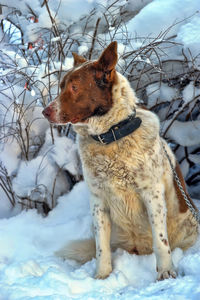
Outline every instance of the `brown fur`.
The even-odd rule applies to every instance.
[[[174,178],[174,183],[176,191],[177,196],[179,201],[179,208],[181,213],[183,213],[187,211],[189,209],[181,192],[180,189],[177,184]],[[178,176],[185,193],[189,199],[192,204],[194,208],[195,206],[192,200],[187,192],[186,185],[181,171],[180,167],[178,163],[176,163],[176,167],[175,170]]]
[[[74,68],[65,75],[60,85],[61,91],[59,98],[59,113],[58,112],[58,108],[53,101],[44,111],[45,116],[49,119],[50,122],[56,122],[55,116],[59,114],[59,119],[59,123],[65,123],[69,122],[73,123],[84,122],[91,116],[104,114],[112,107],[112,87],[116,80],[116,72],[114,67],[117,61],[110,59],[109,62],[109,66],[106,66],[106,73],[105,70],[105,66],[106,62],[103,54],[97,62],[84,63],[85,59],[84,58],[77,55],[78,54],[73,54],[75,61]],[[108,50],[106,55],[111,56],[112,51],[115,51],[116,45],[114,42]],[[81,63],[83,63],[81,69],[77,68]]]

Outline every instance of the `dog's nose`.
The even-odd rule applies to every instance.
[[[51,114],[51,108],[50,107],[46,107],[42,112],[42,114],[45,116],[43,117],[49,118]]]

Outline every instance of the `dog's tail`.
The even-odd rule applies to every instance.
[[[72,241],[67,244],[61,249],[56,252],[55,251],[55,255],[64,259],[72,259],[82,264],[90,260],[94,257],[95,257],[96,249],[95,240],[93,239],[88,239],[86,240],[80,240]]]

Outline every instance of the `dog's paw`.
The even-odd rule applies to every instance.
[[[107,274],[97,274],[95,275],[95,279],[106,279],[110,274],[111,273]]]
[[[169,270],[167,270],[158,272],[157,280],[160,281],[166,279],[172,278],[176,278],[177,276],[177,274],[175,270],[173,269]]]
[[[112,267],[107,268],[102,270],[99,270],[96,272],[95,279],[105,279],[109,276],[112,271]]]

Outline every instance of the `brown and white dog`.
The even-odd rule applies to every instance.
[[[76,241],[69,244],[57,254],[67,258],[71,258],[83,263],[96,255],[97,263],[96,278],[106,278],[112,270],[111,252],[119,247],[131,253],[141,255],[155,252],[157,264],[158,280],[177,276],[172,262],[171,251],[178,246],[184,250],[193,245],[196,240],[198,228],[197,223],[187,206],[174,180],[172,171],[163,148],[163,143],[185,189],[184,181],[172,152],[166,143],[159,135],[159,120],[155,114],[140,107],[135,94],[126,78],[117,72],[115,68],[117,63],[117,42],[112,42],[104,51],[97,61],[88,61],[74,53],[74,67],[64,77],[60,86],[61,90],[60,94],[43,112],[44,116],[52,123],[63,124],[70,122],[74,124],[74,128],[77,133],[80,155],[82,162],[84,177],[91,192],[91,211],[93,218],[95,241],[90,240]],[[118,128],[129,124],[130,115],[133,120],[140,120],[135,129],[131,132],[122,135],[120,139],[116,138]],[[105,144],[104,139],[104,134],[111,132],[114,139],[111,143]]]

